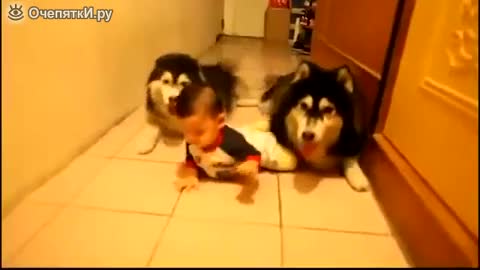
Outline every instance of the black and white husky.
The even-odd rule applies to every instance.
[[[369,189],[369,183],[358,164],[358,156],[366,139],[365,124],[361,109],[361,98],[356,90],[352,74],[346,66],[333,69],[324,69],[310,62],[306,61],[299,64],[295,72],[279,77],[269,89],[261,97],[260,109],[269,116],[269,129],[275,136],[280,144],[296,153],[300,161],[314,168],[321,169],[341,168],[347,180],[353,189],[357,191],[364,191]]]
[[[149,76],[147,83],[146,100],[145,104],[147,120],[147,130],[145,135],[140,142],[137,150],[139,154],[146,154],[151,152],[155,147],[158,141],[161,140],[168,145],[177,145],[183,142],[183,136],[178,122],[173,113],[176,99],[184,86],[193,83],[207,82],[222,100],[228,115],[232,112],[237,98],[236,91],[236,87],[238,79],[234,74],[234,66],[223,63],[219,63],[211,65],[202,65],[197,60],[186,54],[173,53],[161,56],[156,60],[155,65]]]

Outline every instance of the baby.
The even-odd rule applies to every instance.
[[[184,134],[186,143],[186,156],[183,176],[179,177],[175,183],[177,189],[182,190],[182,189],[189,190],[197,186],[199,179],[199,173],[204,173],[212,178],[219,178],[223,179],[238,175],[248,176],[246,178],[256,182],[261,159],[261,153],[253,145],[249,143],[241,133],[225,124],[225,115],[224,106],[213,90],[207,85],[192,84],[185,87],[177,98],[175,112]]]

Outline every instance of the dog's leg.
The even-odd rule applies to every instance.
[[[294,170],[297,166],[298,161],[296,156],[293,152],[279,144],[276,139],[272,132],[268,131],[269,127],[269,122],[265,120],[263,121],[258,121],[251,126],[250,127],[253,131],[250,135],[246,134],[252,141],[250,141],[261,153],[261,166],[267,169],[277,171],[281,171],[285,172]]]
[[[275,143],[268,156],[268,161],[265,167],[268,169],[276,171],[285,172],[292,171],[296,169],[298,161],[296,156],[294,153],[275,142]]]
[[[137,153],[143,155],[152,152],[156,145],[159,139],[160,135],[160,128],[157,126],[147,122],[146,129],[137,146]]]
[[[348,157],[350,158],[345,158],[343,161],[343,171],[346,178],[351,187],[355,190],[360,192],[364,191],[368,191],[370,187],[369,182],[367,178],[360,167],[358,163],[358,157],[352,157],[354,158]]]

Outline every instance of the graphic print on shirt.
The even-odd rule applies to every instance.
[[[214,151],[208,152],[203,151],[202,149],[195,145],[188,145],[188,151],[191,155],[197,166],[201,168],[208,176],[213,177],[217,177],[217,172],[222,171],[234,171],[236,163],[234,158],[225,153],[221,148],[217,147]]]

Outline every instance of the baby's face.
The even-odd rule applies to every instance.
[[[193,145],[196,145],[202,148],[212,145],[218,137],[220,129],[223,127],[223,119],[221,115],[216,117],[205,113],[198,113],[188,117],[180,120],[184,134],[186,142]]]

